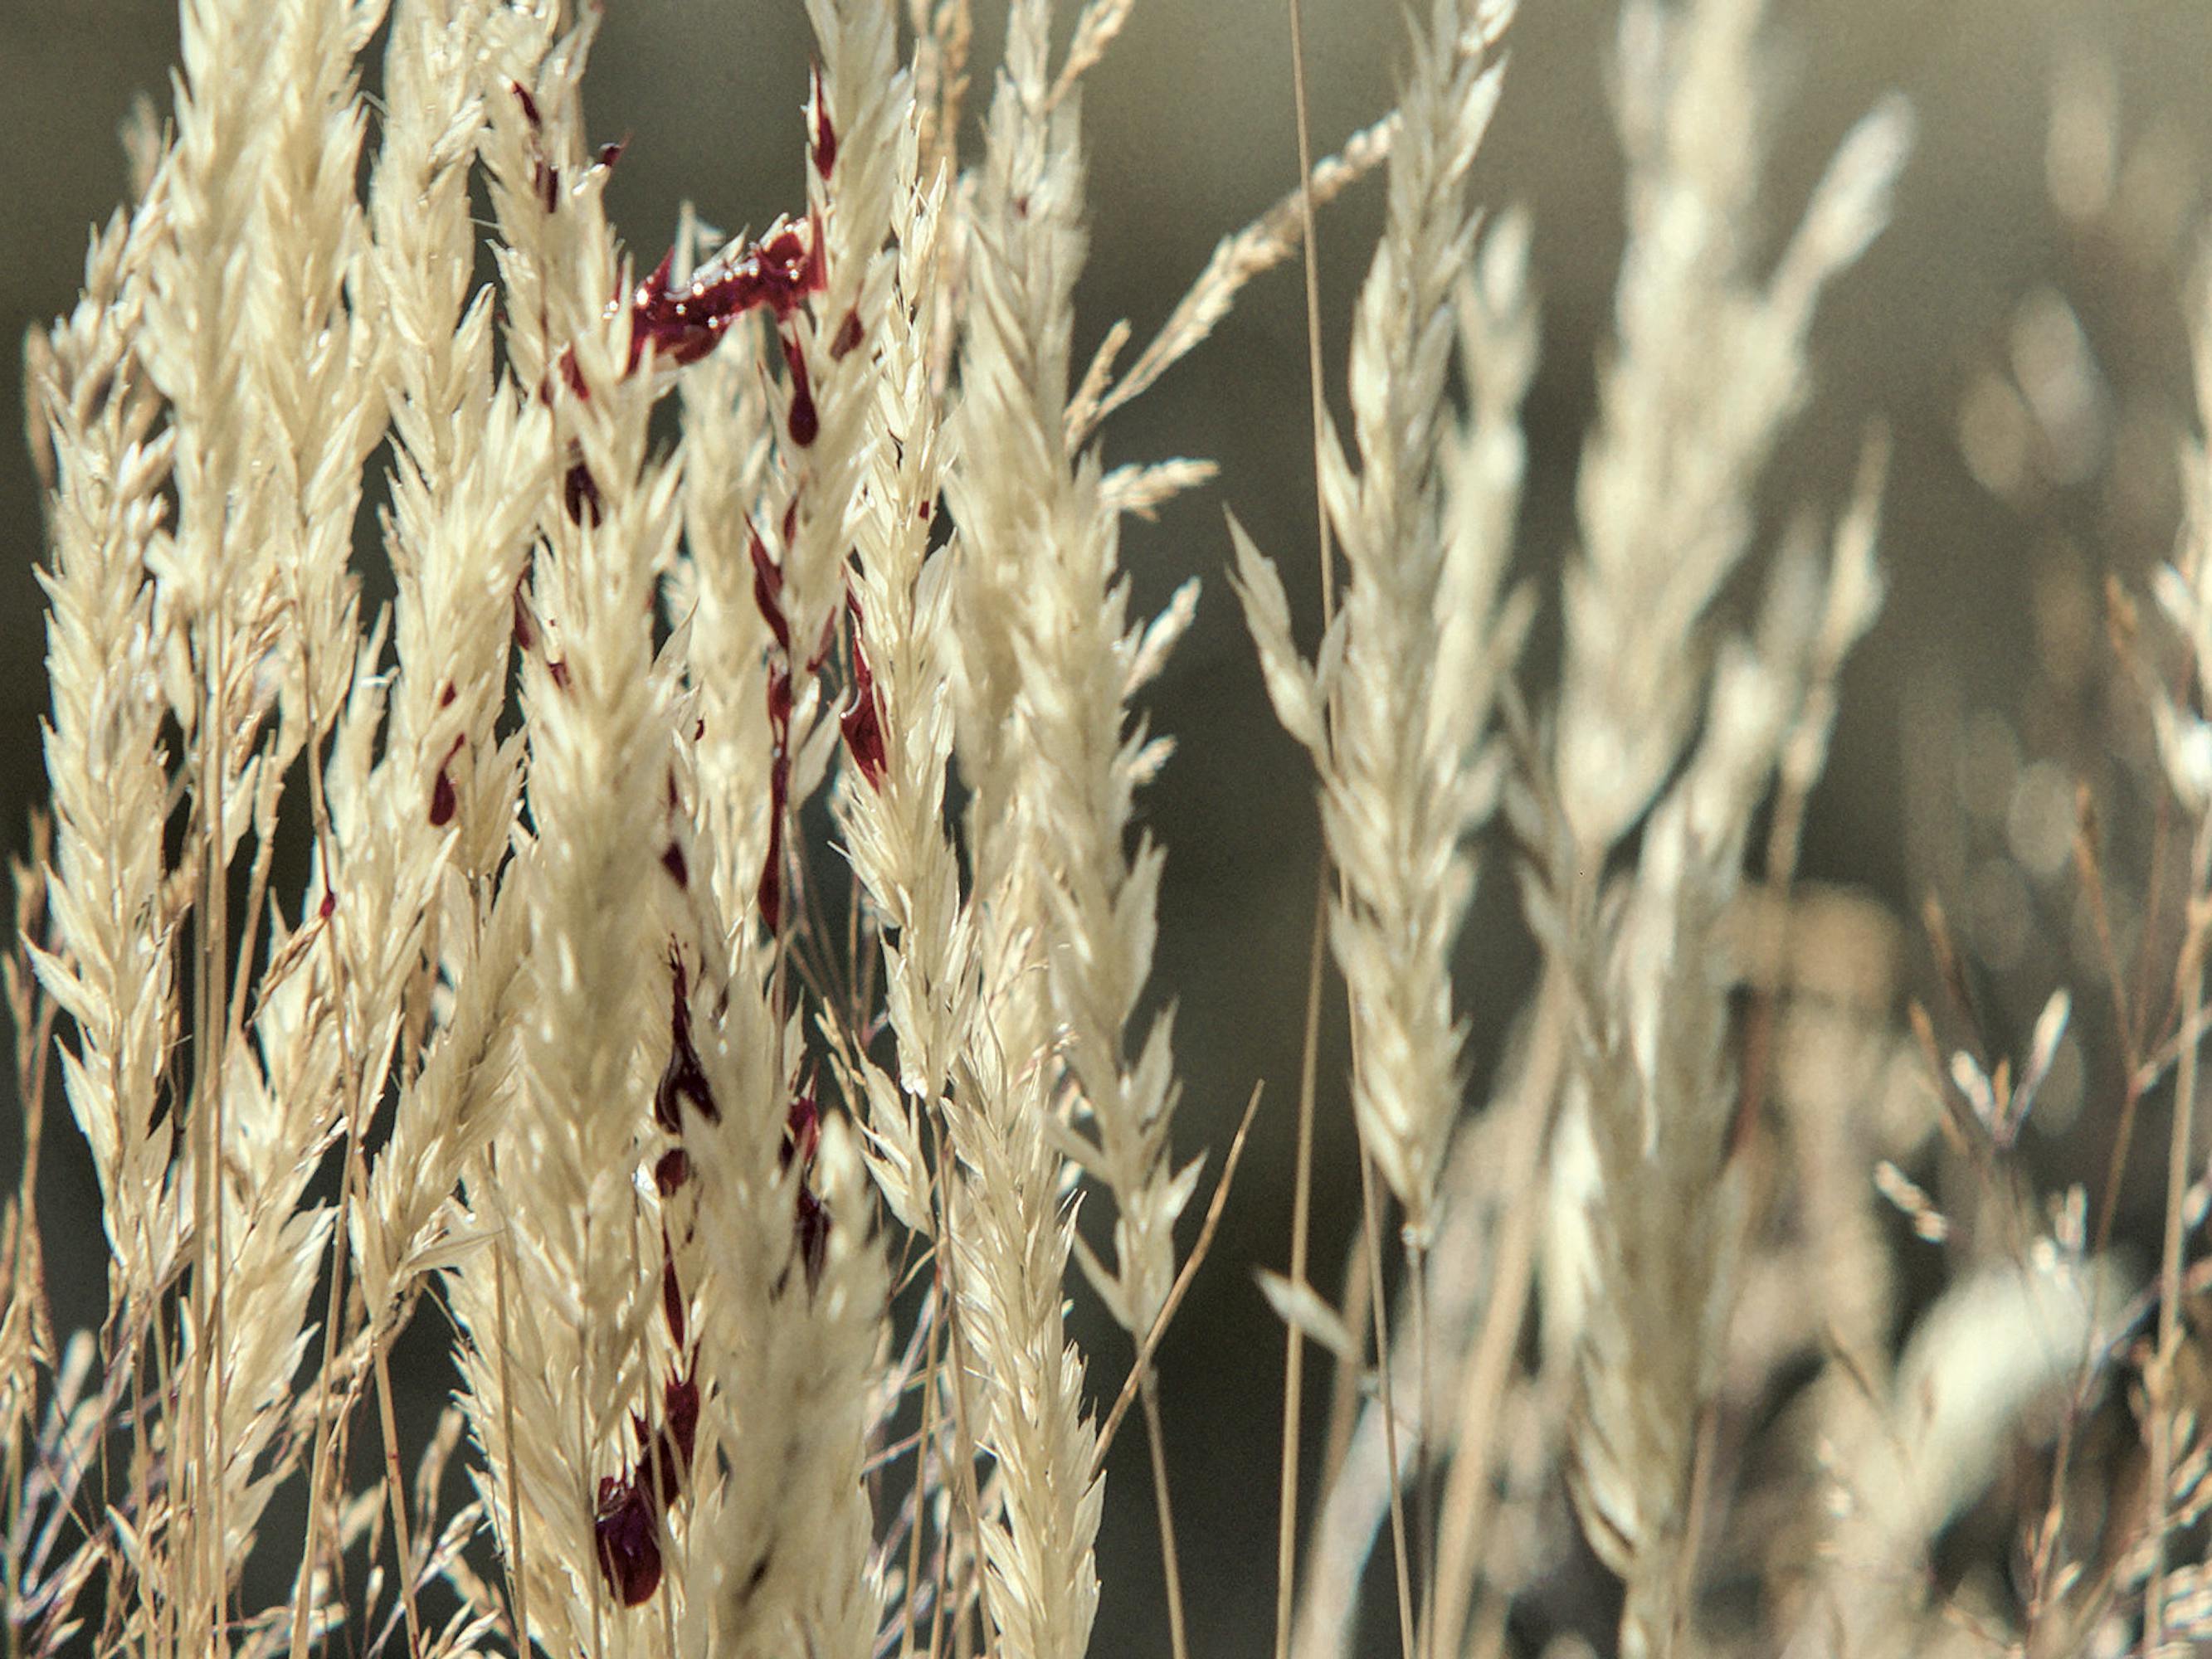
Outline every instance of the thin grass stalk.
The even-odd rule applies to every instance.
[[[1334,613],[1334,556],[1322,479],[1320,454],[1327,419],[1319,291],[1317,218],[1312,187],[1312,144],[1304,46],[1303,0],[1287,0],[1291,74],[1299,177],[1297,194],[1303,234],[1301,259],[1316,525],[1318,574],[1325,625]],[[1317,868],[1314,925],[1310,955],[1302,1039],[1288,1277],[1294,1290],[1305,1285],[1310,1239],[1314,1119],[1317,1083],[1318,1035],[1330,871],[1326,860]],[[1283,1440],[1279,1480],[1275,1659],[1289,1659],[1295,1593],[1296,1540],[1304,1402],[1304,1332],[1294,1322],[1286,1322],[1284,1373]]]
[[[1317,1091],[1318,1032],[1324,968],[1329,872],[1326,860],[1317,866],[1314,920],[1310,946],[1297,1114],[1289,1278],[1293,1288],[1305,1284],[1310,1223],[1313,1137]],[[1295,1601],[1299,1455],[1302,1426],[1304,1331],[1296,1322],[1285,1322],[1282,1446],[1279,1466],[1276,1565],[1276,1659],[1288,1659],[1292,1633],[1291,1610]]]
[[[2192,1137],[2197,1120],[2198,1044],[2191,1041],[2179,1050],[2169,1142],[2158,1296],[2158,1343],[2149,1377],[2150,1453],[2146,1544],[2151,1554],[2144,1612],[2143,1652],[2147,1659],[2165,1652],[2170,1510],[2179,1408],[2173,1372],[2181,1342],[2184,1209],[2191,1176]],[[2206,940],[2212,933],[2212,817],[2201,818],[2191,853],[2187,929],[2182,950],[2182,1006],[2187,1026],[2194,1028],[2203,1007]]]

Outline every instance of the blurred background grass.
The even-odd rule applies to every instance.
[[[2011,1047],[2055,983],[2095,988],[2077,951],[2063,832],[2077,776],[2105,789],[2141,732],[2106,696],[2099,586],[2109,570],[2137,588],[2174,532],[2173,441],[2190,409],[2179,278],[2194,251],[2198,179],[2212,150],[2212,8],[2139,0],[1777,0],[1774,145],[1765,232],[1781,234],[1842,131],[1887,88],[1909,95],[1921,130],[1891,228],[1826,304],[1816,337],[1816,399],[1786,444],[1771,499],[1777,512],[1841,497],[1865,422],[1884,418],[1895,441],[1883,535],[1889,606],[1850,668],[1832,761],[1808,823],[1806,877],[1869,888],[1904,914],[1937,891],[1973,949],[1996,1048]],[[1218,484],[1124,532],[1139,605],[1154,609],[1188,574],[1206,580],[1200,621],[1152,696],[1153,724],[1180,744],[1147,809],[1170,853],[1156,984],[1176,1004],[1186,1087],[1178,1148],[1221,1147],[1254,1079],[1269,1085],[1252,1152],[1212,1259],[1162,1354],[1194,1651],[1256,1654],[1269,1639],[1279,1337],[1249,1276],[1285,1252],[1298,1027],[1317,836],[1308,772],[1269,716],[1225,581],[1224,502],[1288,570],[1310,567],[1313,530],[1300,294],[1290,269],[1258,284],[1215,339],[1109,430],[1111,460],[1199,453],[1221,463]],[[1079,354],[1124,315],[1146,337],[1219,237],[1267,207],[1296,172],[1282,0],[1145,0],[1086,93],[1093,240]],[[797,0],[612,0],[587,83],[593,137],[631,141],[611,188],[611,210],[643,263],[658,257],[685,198],[726,230],[759,226],[799,203],[807,38]],[[1620,168],[1603,94],[1612,9],[1592,0],[1529,0],[1513,31],[1504,103],[1476,172],[1480,198],[1531,210],[1546,351],[1528,410],[1532,467],[1519,567],[1548,591],[1571,537],[1571,487],[1620,246]],[[164,0],[0,0],[0,308],[9,383],[21,382],[20,332],[71,303],[89,226],[125,188],[116,127],[142,91],[165,106],[177,26]],[[0,842],[20,854],[41,788],[40,515],[15,399],[0,419]],[[2045,146],[2053,68],[2086,46],[2110,53],[2129,165],[2107,222],[2089,230],[2052,208]],[[1389,0],[1308,0],[1316,143],[1326,150],[1387,106],[1403,37]],[[1140,1446],[1127,1436],[1109,1474],[1099,1652],[1166,1650]],[[1533,980],[1502,858],[1491,861],[1462,975],[1479,1089]],[[90,1176],[61,1134],[44,1200],[57,1312],[65,1326],[97,1321],[102,1275]],[[1330,1279],[1357,1206],[1339,1017],[1325,1027],[1316,1273]],[[1333,375],[1380,208],[1370,185],[1322,222],[1322,295]],[[2067,341],[2069,314],[2098,362],[2096,407],[2055,434],[2017,384]],[[2101,1169],[2104,1115],[2060,1108],[2044,1153],[2057,1169]],[[1079,1296],[1097,1376],[1117,1382],[1126,1356],[1097,1310]],[[2111,1100],[2090,1024],[2074,1098]],[[449,1383],[429,1364],[410,1384],[426,1408]],[[1528,663],[1532,688],[1548,683],[1547,617]],[[1958,436],[1968,405],[1979,412],[1971,469]],[[9,1127],[0,1130],[0,1174],[20,1156]],[[975,61],[990,63],[996,27],[984,17]]]

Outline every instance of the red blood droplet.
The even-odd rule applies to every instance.
[[[525,118],[534,131],[542,131],[543,124],[538,106],[531,92],[520,81],[510,81],[510,89],[520,106]]]
[[[585,463],[580,459],[569,465],[563,480],[563,506],[571,521],[581,525],[588,513],[590,525],[596,529],[603,521],[603,506],[599,487]]]
[[[664,1408],[667,1427],[666,1437],[673,1442],[680,1470],[689,1470],[695,1451],[701,1398],[697,1384],[688,1376],[670,1376],[664,1387]],[[672,1482],[670,1491],[676,1490],[676,1483]]]
[[[820,1121],[818,1109],[811,1084],[797,1092],[787,1109],[784,1139],[779,1152],[779,1169],[788,1169],[794,1158],[799,1161],[803,1170],[811,1168],[820,1142]]]
[[[792,680],[787,668],[779,665],[771,668],[766,691],[766,702],[774,747],[778,755],[781,755],[788,738],[789,723],[793,704]]]
[[[885,738],[871,671],[862,641],[858,600],[848,598],[853,620],[852,643],[853,687],[851,704],[839,714],[842,735],[863,776],[871,786],[878,786],[887,766]]]
[[[670,1197],[690,1178],[691,1168],[688,1156],[682,1148],[675,1148],[663,1153],[655,1162],[654,1175],[656,1188],[663,1197]]]
[[[662,1277],[662,1295],[664,1316],[673,1341],[680,1347],[685,1340],[685,1316],[684,1299],[677,1276],[672,1259],[665,1259]],[[667,1247],[664,1233],[664,1250]]]
[[[680,1106],[686,1098],[709,1122],[719,1120],[719,1112],[694,1042],[688,999],[688,976],[681,960],[672,963],[673,975],[671,1013],[671,1053],[655,1091],[654,1117],[661,1127],[672,1133],[680,1133],[683,1127]]]
[[[812,94],[811,104],[814,130],[811,156],[814,171],[826,184],[834,169],[837,151],[837,137],[824,98],[819,63],[812,66]]]
[[[787,763],[782,763],[772,773],[771,787],[773,803],[769,830],[769,842],[757,891],[757,902],[765,925],[771,934],[780,933],[782,910],[783,807],[787,790]]]
[[[811,1190],[802,1184],[798,1192],[794,1220],[794,1249],[801,1263],[810,1294],[817,1290],[824,1267],[830,1222],[829,1212]]]
[[[451,765],[465,745],[465,735],[456,733],[434,776],[428,816],[433,827],[442,827],[453,819],[457,807],[456,791],[450,775]],[[449,683],[441,701],[441,706],[450,705],[455,693]]]
[[[580,400],[589,401],[590,390],[582,374],[574,349],[571,346],[563,349],[558,359],[558,368],[562,380],[571,392]]]
[[[638,1607],[652,1596],[659,1584],[662,1569],[658,1535],[658,1519],[648,1495],[634,1481],[604,1476],[599,1483],[594,1536],[599,1565],[610,1589],[625,1607]]]
[[[634,369],[648,343],[663,357],[680,366],[704,357],[734,322],[751,309],[764,307],[782,321],[821,285],[818,228],[809,220],[804,228],[781,225],[744,255],[703,266],[685,283],[677,285],[672,278],[672,250],[631,295],[632,327],[629,366]]]
[[[789,628],[781,605],[782,574],[757,532],[749,530],[749,552],[754,572],[753,592],[757,606],[780,647],[787,657],[790,648]]]
[[[770,933],[780,933],[782,914],[783,840],[791,767],[788,744],[793,696],[790,671],[780,664],[771,667],[767,690],[767,702],[772,742],[770,780],[769,842],[757,892],[757,902]]]
[[[802,447],[811,446],[818,435],[821,420],[812,396],[805,359],[797,341],[787,337],[782,344],[791,378],[791,400],[787,420],[787,428],[793,442]]]

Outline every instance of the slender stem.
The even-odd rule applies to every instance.
[[[1172,1659],[1188,1659],[1184,1605],[1159,1402],[1157,1371],[1146,1370],[1140,1385],[1140,1401],[1145,1415],[1167,1596]]]
[[[914,1481],[914,1521],[909,1532],[900,1659],[913,1659],[915,1634],[914,1599],[921,1581],[922,1537],[925,1528],[929,1461],[935,1446],[935,1414],[942,1318],[930,1316],[927,1331],[921,1412]]]
[[[1325,860],[1318,868],[1310,958],[1299,1087],[1289,1278],[1294,1288],[1305,1285],[1310,1232],[1320,1004],[1322,988],[1328,897],[1328,867]],[[1285,1322],[1283,1430],[1279,1473],[1277,1553],[1276,1659],[1287,1659],[1292,1627],[1304,1352],[1303,1332],[1295,1322]]]
[[[196,1159],[193,1299],[203,1304],[194,1366],[198,1504],[204,1504],[208,1524],[195,1528],[189,1618],[208,1617],[210,1653],[228,1654],[222,1472],[225,1459],[217,1373],[225,1346],[222,1258],[225,1253],[220,1171],[225,1141],[222,1058],[227,1048],[228,1018],[224,993],[228,952],[228,864],[225,857],[226,778],[228,744],[224,618],[218,617],[210,641],[198,743],[203,787],[201,888],[196,915],[199,949],[195,1032],[197,1043],[192,1119]]]
[[[1325,427],[1325,393],[1317,256],[1317,218],[1312,190],[1313,150],[1306,72],[1302,0],[1287,0],[1301,215],[1310,405],[1320,584],[1324,630],[1334,611],[1334,550],[1321,471],[1321,449]],[[1317,1079],[1317,1041],[1326,927],[1328,863],[1325,856],[1318,873],[1301,1071],[1289,1278],[1295,1289],[1305,1286],[1310,1234],[1312,1147]],[[1303,1418],[1304,1346],[1302,1332],[1292,1323],[1285,1334],[1284,1433],[1279,1481],[1275,1659],[1288,1659],[1294,1605],[1299,1441]]]
[[[399,1456],[399,1445],[386,1347],[371,1331],[370,1338],[376,1395],[383,1441],[384,1467],[399,1561],[399,1583],[409,1637],[410,1659],[421,1659],[422,1650],[419,1619],[415,1592],[416,1564],[414,1560]]]
[[[1316,214],[1311,184],[1314,164],[1304,58],[1302,0],[1288,0],[1300,183],[1300,203],[1304,245],[1303,267],[1307,321],[1309,390],[1311,407],[1323,624],[1326,628],[1334,611],[1334,580],[1331,526],[1321,487],[1320,459],[1324,427],[1325,391],[1318,272]]]
[[[1419,1635],[1422,1659],[1437,1659],[1435,1612],[1437,1519],[1432,1452],[1435,1443],[1431,1306],[1428,1285],[1429,1252],[1425,1245],[1408,1244],[1406,1254],[1413,1306],[1419,1432],[1416,1438],[1413,1476],[1417,1525],[1417,1556],[1422,1572]]]
[[[1697,1581],[1697,1570],[1712,1487],[1712,1469],[1717,1456],[1719,1401],[1716,1397],[1706,1400],[1700,1407],[1693,1440],[1688,1491],[1677,1563],[1672,1620],[1667,1636],[1667,1653],[1683,1650]]]
[[[1451,1463],[1446,1480],[1437,1571],[1440,1591],[1439,1650],[1448,1656],[1462,1652],[1462,1633],[1482,1555],[1491,1504],[1489,1469],[1501,1406],[1514,1361],[1533,1280],[1535,1249],[1548,1195],[1540,1176],[1544,1149],[1561,1097],[1568,1004],[1562,978],[1553,972],[1541,986],[1529,1060],[1521,1077],[1503,1188],[1514,1195],[1497,1236],[1489,1299],[1470,1358],[1461,1372]]]
[[[327,1491],[323,1480],[329,1420],[329,1380],[343,1312],[354,1207],[366,1194],[368,1182],[362,1145],[363,1097],[371,1089],[368,1069],[360,1063],[348,1014],[346,962],[336,930],[343,924],[334,907],[324,921],[320,942],[329,958],[335,997],[341,1076],[353,1081],[347,1103],[343,1183],[332,1239],[331,1281],[326,1305],[323,1363],[316,1376],[316,1436],[310,1468],[307,1531],[296,1584],[290,1659],[304,1659],[307,1643],[313,1574]],[[341,867],[324,784],[320,751],[326,731],[313,699],[315,677],[307,629],[295,595],[293,617],[300,635],[307,721],[313,736],[307,770],[312,819],[326,895],[334,899]],[[383,1362],[381,1309],[368,1309],[368,1339],[376,1352],[376,1379],[386,1423],[386,1451],[394,1472],[391,1495],[401,1558],[401,1581],[411,1659],[421,1659],[421,1635],[408,1559],[408,1533],[402,1489],[396,1477],[396,1441],[390,1429],[388,1374]],[[248,933],[243,943],[233,996],[234,1005],[243,1008],[256,927],[274,836],[264,838],[255,859],[246,914]]]
[[[1089,1477],[1094,1481],[1103,1474],[1107,1454],[1171,1321],[1210,1250],[1263,1091],[1255,1085],[1231,1143],[1206,1210],[1199,1236],[1138,1351],[1137,1360],[1097,1434]]]
[[[970,1522],[973,1563],[977,1569],[985,1558],[982,1501],[975,1472],[976,1443],[973,1424],[973,1407],[965,1386],[972,1364],[963,1335],[959,1291],[954,1275],[957,1270],[953,1206],[954,1166],[946,1146],[944,1101],[931,1114],[938,1176],[939,1227],[937,1257],[940,1302],[947,1323],[947,1342],[952,1366],[952,1394],[957,1492],[966,1506]],[[948,1597],[942,1585],[933,1613],[932,1656],[938,1653],[937,1621]],[[991,1651],[992,1629],[988,1608],[982,1610],[985,1651]],[[945,1557],[949,1567],[951,1553],[949,1544]],[[957,1626],[952,1639],[960,1640]]]
[[[512,1369],[507,1265],[512,1237],[503,1225],[494,1243],[495,1309],[499,1352],[501,1426],[508,1515],[509,1547],[513,1565],[506,1578],[512,1589],[514,1602],[512,1611],[517,1659],[529,1659],[531,1645],[524,1518],[520,1498]],[[497,1182],[489,1183],[497,1193]]]
[[[2095,1215],[2089,1257],[2101,1257],[2108,1248],[2140,1104],[2147,1086],[2137,1035],[2137,1023],[2112,924],[2085,784],[2077,799],[2077,822],[2072,852],[2079,886],[2087,902],[2112,995],[2124,1072],[2120,1116],[2108,1158],[2101,1200]],[[2092,1278],[2089,1288],[2091,1304],[2082,1352],[2066,1410],[2061,1414],[2047,1504],[2027,1561],[2027,1631],[2032,1642],[2037,1637],[2051,1598],[2054,1559],[2062,1533],[2059,1523],[2084,1402],[2103,1347],[2104,1310],[2099,1304],[2101,1280]],[[2166,835],[2166,804],[2161,796],[2149,880],[2146,887],[2147,908],[2156,904]],[[2147,980],[2136,1000],[2147,1010],[2149,996]],[[2143,929],[2146,947],[2155,930]]]
[[[2197,1091],[2197,1045],[2191,1042],[2180,1049],[2169,1146],[2164,1237],[2160,1280],[2158,1350],[2149,1376],[2152,1416],[2151,1462],[2148,1516],[2151,1567],[2145,1607],[2143,1650],[2146,1659],[2155,1659],[2165,1644],[2166,1547],[2173,1446],[2173,1373],[2181,1339],[2183,1219],[2191,1162],[2190,1154]],[[2204,945],[2212,908],[2207,904],[2208,866],[2212,866],[2212,816],[2199,825],[2193,856],[2187,929],[2183,949],[2185,1024],[2195,1025],[2204,1002]]]
[[[26,1281],[31,1256],[40,1237],[37,1200],[46,1095],[46,1061],[57,1006],[42,990],[32,968],[27,947],[34,938],[47,937],[42,923],[45,913],[43,878],[32,878],[40,897],[36,908],[23,915],[23,932],[15,943],[21,1001],[13,1012],[20,1049],[17,1059],[23,1118],[23,1160],[20,1178],[6,1307],[16,1309],[28,1292]],[[20,1418],[5,1446],[7,1486],[4,1549],[0,1552],[0,1592],[11,1607],[21,1601],[24,1446]],[[34,818],[33,857],[42,868],[50,858],[49,831]],[[21,1659],[23,1637],[21,1620],[6,1620],[9,1659]]]
[[[1328,1425],[1319,1488],[1324,1494],[1333,1491],[1347,1457],[1358,1413],[1364,1352],[1358,1358],[1334,1366]],[[1370,1325],[1370,1314],[1364,1234],[1355,1231],[1347,1249],[1339,1307],[1346,1329],[1358,1335]]]
[[[1363,1224],[1366,1237],[1378,1382],[1378,1398],[1383,1428],[1395,1569],[1401,1648],[1405,1659],[1415,1659],[1417,1647],[1393,1381],[1389,1340],[1381,1266],[1379,1204],[1373,1164],[1363,1145],[1360,1158]]]

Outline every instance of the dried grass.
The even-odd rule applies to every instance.
[[[1087,368],[1073,356],[1085,244],[1085,77],[1109,58],[1128,0],[1009,0],[1005,52],[971,132],[963,0],[807,0],[819,63],[805,112],[804,190],[759,238],[714,246],[688,214],[656,269],[623,246],[581,104],[598,11],[556,0],[186,0],[170,125],[133,137],[134,200],[95,233],[70,315],[27,354],[46,502],[51,837],[18,874],[9,1000],[27,1111],[26,1174],[0,1224],[0,1521],[9,1653],[544,1653],[1078,1659],[1092,1639],[1106,1444],[1141,1405],[1177,1659],[1187,1646],[1162,1387],[1152,1367],[1222,1213],[1241,1130],[1194,1253],[1176,1243],[1204,1162],[1175,1150],[1176,1056],[1155,968],[1165,853],[1146,826],[1144,789],[1169,760],[1139,708],[1200,604],[1194,579],[1146,616],[1120,543],[1124,518],[1209,481],[1200,459],[1138,457],[1109,467],[1102,433],[1203,343],[1246,286],[1315,234],[1310,214],[1372,168],[1385,177],[1384,222],[1343,350],[1350,428],[1316,433],[1325,616],[1310,647],[1289,586],[1232,519],[1232,576],[1269,699],[1313,763],[1370,1221],[1338,1307],[1294,1269],[1265,1281],[1294,1352],[1310,1339],[1339,1366],[1306,1560],[1279,1589],[1299,1659],[1355,1647],[1385,1516],[1407,1652],[1462,1656],[1522,1650],[1510,1615],[1565,1573],[1624,1587],[1617,1650],[1648,1655],[2181,1652],[2209,1632],[2203,1224],[2194,1133],[2204,953],[2212,930],[2212,473],[2200,440],[2186,451],[2187,520],[2148,607],[2114,590],[2115,678],[2141,700],[2156,826],[2145,876],[2124,870],[2085,792],[2045,863],[2080,884],[2098,960],[2015,1042],[1986,1036],[1974,970],[1931,902],[1926,951],[1946,999],[1897,1018],[1900,931],[1876,903],[1797,881],[1852,648],[1875,622],[1887,441],[1771,535],[1760,490],[1811,383],[1809,331],[1821,293],[1869,248],[1903,165],[1911,122],[1886,100],[1839,147],[1777,258],[1762,270],[1759,0],[1626,0],[1613,66],[1628,241],[1559,599],[1564,652],[1555,685],[1528,684],[1522,642],[1548,596],[1514,583],[1537,327],[1529,220],[1471,197],[1475,151],[1504,96],[1510,0],[1432,0],[1408,17],[1400,103],[1251,227],[1227,237],[1150,343],[1116,325]],[[1990,371],[1970,395],[1964,443],[1975,470],[2020,484],[2037,421],[2080,423],[2091,368],[2063,300],[2027,306],[2010,377]],[[35,1199],[49,1064],[99,1182],[108,1317],[96,1334],[52,1329]],[[2035,1190],[2038,1101],[2084,1091],[2081,1004],[2107,990],[2120,1050],[2119,1143],[2109,1170],[2051,1198]],[[2119,213],[2117,96],[2093,64],[2061,87],[2048,172],[2071,220]],[[1517,883],[1543,966],[1533,987],[1454,980],[1480,855]],[[2131,1259],[2114,1221],[2139,1106],[2166,1112],[2163,1225],[2154,1274]],[[436,1311],[458,1401],[426,1438],[401,1431],[391,1355]],[[392,599],[368,615],[353,559],[368,468],[386,453]],[[1467,1011],[1479,997],[1528,1009],[1487,1104],[1469,1110]],[[1932,1565],[1954,1530],[1995,1514],[2010,1574]],[[2212,424],[2212,284],[2190,289],[2200,426]],[[1132,1359],[1084,1352],[1068,1317],[1079,1287],[1126,1335]],[[1944,1255],[1941,1287],[1912,1307],[1917,1252]],[[1077,1230],[1085,1196],[1111,1212],[1110,1249]],[[250,1607],[248,1568],[275,1565],[285,1593]],[[280,836],[312,846],[304,880],[283,873]],[[359,90],[381,31],[383,111]]]

